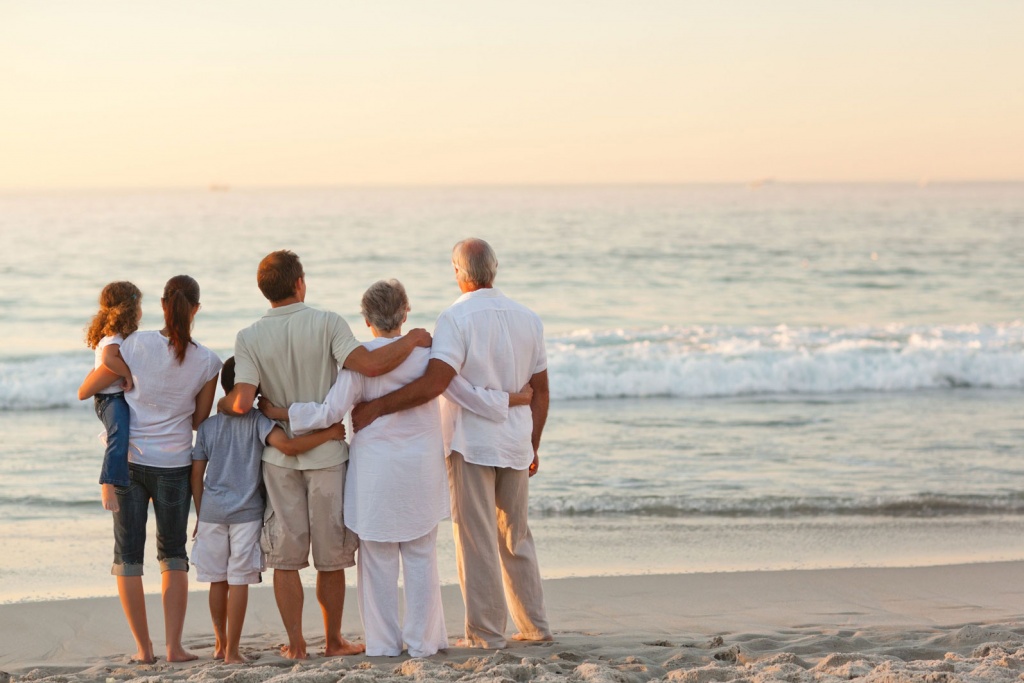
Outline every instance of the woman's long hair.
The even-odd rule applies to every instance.
[[[142,292],[133,283],[126,281],[111,282],[104,287],[99,296],[99,309],[86,330],[85,340],[89,348],[95,349],[102,338],[112,335],[128,336],[138,329]]]
[[[183,363],[189,344],[194,344],[191,337],[192,309],[200,303],[200,289],[196,280],[187,275],[178,275],[167,281],[162,297],[165,325],[171,345],[174,347],[176,358],[179,364]]]

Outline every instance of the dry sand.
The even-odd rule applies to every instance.
[[[858,569],[725,573],[551,580],[545,583],[549,612],[556,638],[555,643],[517,644],[498,652],[453,648],[430,659],[348,657],[344,659],[317,657],[299,664],[282,659],[276,651],[283,635],[270,588],[253,589],[242,648],[254,662],[230,667],[211,660],[212,640],[204,591],[191,594],[185,642],[201,659],[185,664],[130,665],[125,660],[133,645],[116,598],[0,605],[0,670],[0,683],[7,679],[73,682],[135,680],[243,683],[266,681],[322,683],[337,681],[576,681],[644,682],[658,680],[703,683],[743,680],[757,681],[824,682],[845,680],[898,681],[1010,681],[1024,678],[1024,590],[1020,583],[1024,561],[905,569]],[[307,593],[305,630],[313,654],[323,642],[318,610],[312,595]],[[450,636],[461,634],[462,603],[456,586],[444,590]],[[353,590],[349,591],[344,627],[347,637],[361,637]],[[156,639],[162,635],[158,596],[149,596],[150,623]]]

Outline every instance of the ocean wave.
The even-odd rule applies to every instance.
[[[547,338],[548,364],[553,400],[580,399],[671,397],[720,397],[762,394],[827,394],[857,392],[892,392],[970,387],[1001,389],[1024,389],[1024,321],[992,325],[821,327],[666,327],[655,330],[583,330],[567,335]],[[36,410],[77,406],[76,389],[91,366],[91,353],[79,352],[0,361],[0,410]]]
[[[847,516],[925,518],[959,516],[1024,515],[1024,493],[997,495],[954,495],[935,493],[925,493],[907,497],[827,497],[697,498],[682,496],[615,496],[569,497],[531,496],[531,513],[546,516],[584,516],[628,515],[653,517],[740,518],[796,518],[834,516]]]

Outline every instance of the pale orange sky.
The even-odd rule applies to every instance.
[[[202,186],[214,182],[238,185],[740,182],[766,177],[797,181],[1024,179],[1024,3],[1004,0],[872,2],[656,1],[381,2],[224,0],[65,2],[0,0],[0,188]]]

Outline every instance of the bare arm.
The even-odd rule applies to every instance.
[[[133,385],[133,381],[130,368],[121,356],[119,344],[110,343],[103,348],[101,355],[101,361],[103,366],[121,377],[124,382],[124,391],[131,391]]]
[[[268,436],[266,443],[282,452],[285,456],[297,456],[325,443],[331,440],[343,440],[345,436],[345,428],[340,422],[325,429],[301,436],[289,438],[281,427],[275,426]]]
[[[220,411],[233,416],[239,416],[244,415],[250,411],[255,403],[257,388],[255,385],[237,382],[229,393],[220,399],[217,406]]]
[[[442,360],[431,359],[423,376],[398,390],[369,402],[356,405],[352,411],[353,430],[358,431],[366,427],[379,417],[421,405],[435,398],[445,391],[456,374],[456,370]]]
[[[386,374],[400,365],[417,346],[429,347],[431,343],[431,336],[423,328],[417,328],[410,331],[397,341],[380,347],[371,351],[362,346],[356,348],[346,357],[342,367],[359,373],[368,377],[374,377]]]
[[[84,400],[93,396],[100,391],[109,387],[121,377],[102,365],[90,372],[83,381],[78,390],[78,396],[79,400]]]
[[[202,422],[206,420],[210,415],[217,384],[218,376],[214,375],[203,387],[197,395],[195,401],[195,412],[193,413],[192,424],[193,430],[197,430]]]
[[[190,476],[192,495],[197,516],[198,517],[202,501],[204,481],[204,477],[208,462],[205,460],[192,460],[191,471]]]
[[[539,468],[539,448],[541,437],[546,421],[548,413],[550,396],[547,369],[531,376],[530,385],[533,390],[533,396],[530,404],[533,416],[533,422],[532,443],[535,454],[534,460],[530,467],[530,476],[535,475]]]

